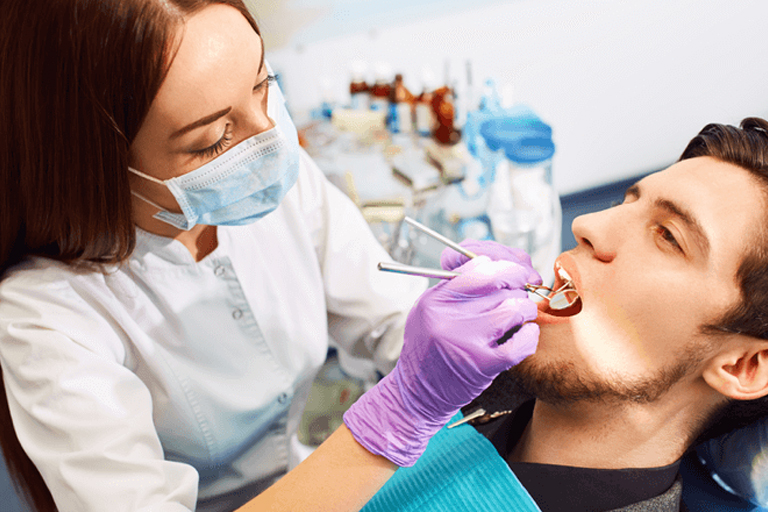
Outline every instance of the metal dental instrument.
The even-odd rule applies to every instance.
[[[444,244],[471,259],[475,258],[477,255],[442,235],[415,220],[406,216],[403,220],[410,225]]]
[[[406,223],[448,246],[471,259],[475,258],[477,255],[449,239],[426,226],[407,216],[403,219]],[[400,271],[393,268],[382,268],[382,264],[379,264],[379,270],[384,270],[403,273],[411,273],[416,272],[420,275],[427,277],[431,277],[449,279],[457,275],[459,273],[442,271],[432,271],[428,269],[412,267],[410,268],[411,272],[402,270],[407,266],[399,265]],[[548,287],[526,284],[526,290],[546,299],[546,295],[540,292],[540,289],[551,291]]]
[[[485,415],[486,413],[485,409],[479,408],[461,419],[447,426],[448,429],[455,427],[473,420],[474,419]]]
[[[378,263],[378,270],[411,275],[421,276],[430,278],[447,279],[451,279],[461,274],[456,272],[418,267],[410,266],[395,262],[382,262]]]
[[[410,266],[395,262],[380,262],[378,265],[378,270],[396,273],[442,279],[451,279],[462,274],[457,272]],[[550,288],[542,285],[534,285],[526,284],[525,289],[530,292],[550,301],[550,307],[553,309],[564,309],[572,305],[579,298],[575,291],[569,288],[570,283],[566,283],[550,297],[544,294],[541,290],[554,291]],[[569,293],[574,296],[569,298]]]
[[[515,411],[509,410],[499,411],[491,413],[487,413],[485,409],[479,408],[466,416],[460,420],[456,421],[451,424],[447,425],[447,428],[450,429],[476,419],[483,418],[484,422],[491,420],[503,415],[509,414]]]
[[[579,295],[573,287],[571,281],[566,281],[561,287],[555,290],[546,286],[526,284],[524,289],[549,301],[550,307],[556,310],[563,310],[575,304],[579,299]],[[377,265],[379,270],[412,275],[443,279],[451,279],[459,275],[457,272],[414,267],[398,263],[381,262]],[[477,255],[411,218],[405,216],[404,221],[410,225],[471,259],[476,257]],[[555,293],[548,297],[542,290]]]

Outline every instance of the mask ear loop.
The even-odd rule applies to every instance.
[[[136,197],[142,200],[161,211],[166,211],[165,208],[161,207],[161,206],[133,190],[131,190],[131,194]]]
[[[156,183],[163,185],[165,185],[164,181],[154,177],[141,172],[129,166],[128,169],[131,172],[143,178]],[[147,203],[161,211],[166,211],[165,209],[156,203],[145,197],[132,189],[131,190],[131,194]]]
[[[141,177],[153,182],[164,185],[165,183],[164,181],[144,173],[133,168],[129,166],[128,169],[131,172]]]

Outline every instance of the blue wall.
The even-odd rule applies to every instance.
[[[4,460],[0,456],[0,509],[4,512],[26,512],[32,510],[22,505],[21,502],[16,493],[14,488],[11,483]]]

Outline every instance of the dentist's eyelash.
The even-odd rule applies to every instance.
[[[219,154],[222,150],[228,146],[232,139],[232,135],[228,124],[224,133],[218,141],[209,147],[198,150],[192,151],[193,154],[201,158],[211,157]]]
[[[217,142],[206,148],[191,151],[192,154],[199,158],[209,158],[220,154],[224,148],[228,147],[232,139],[232,136],[229,125],[226,126],[225,132]],[[255,91],[260,90],[266,85],[268,86],[278,82],[279,75],[269,75],[252,89]]]
[[[264,80],[260,82],[255,86],[253,90],[257,91],[261,89],[266,85],[271,85],[277,83],[279,77],[280,76],[276,74],[274,75],[268,75]]]

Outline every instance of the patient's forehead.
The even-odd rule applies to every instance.
[[[757,226],[768,225],[763,214],[768,208],[768,175],[762,179],[754,172],[737,165],[711,157],[697,157],[680,161],[665,169],[649,175],[638,182],[639,186],[658,198],[670,199],[687,207],[694,213],[713,226],[719,225],[724,220],[739,216],[743,217],[745,221],[730,226],[732,231],[752,232]]]

